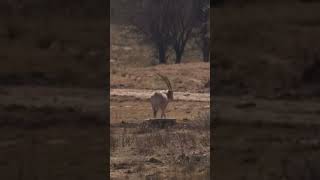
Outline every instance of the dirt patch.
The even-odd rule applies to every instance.
[[[111,114],[111,123],[116,123],[124,121],[125,122],[141,122],[145,120],[153,117],[152,110],[150,102],[146,99],[138,99],[134,97],[128,97],[116,96],[111,98],[110,110]],[[205,111],[209,111],[210,107],[210,102],[197,102],[189,101],[191,102],[179,101],[173,101],[168,105],[167,110],[167,118],[173,117],[179,121],[189,121],[200,113]]]
[[[113,96],[130,96],[141,99],[149,99],[151,96],[155,91],[156,90],[152,90],[134,89],[111,89],[110,91],[110,95]],[[174,92],[174,100],[177,101],[192,101],[205,102],[209,102],[210,100],[210,95],[207,93],[200,93],[182,92]]]

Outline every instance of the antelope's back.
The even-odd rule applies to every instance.
[[[150,99],[151,101],[151,103],[163,103],[168,101],[167,95],[165,93],[161,92],[154,92]]]

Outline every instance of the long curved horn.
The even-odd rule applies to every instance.
[[[160,78],[161,76],[161,78],[166,84],[168,88],[168,89],[172,91],[172,87],[170,82],[168,78],[167,77],[162,75],[158,73],[157,74]]]
[[[169,90],[173,91],[172,90],[172,87],[170,82],[167,76],[166,79],[168,84]]]

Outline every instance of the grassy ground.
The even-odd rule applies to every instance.
[[[213,42],[214,62],[216,78],[214,78],[216,87],[216,94],[237,95],[246,93],[267,96],[274,96],[278,94],[297,91],[297,94],[306,95],[316,94],[316,87],[318,81],[315,77],[319,76],[318,71],[308,69],[312,64],[318,69],[316,62],[319,58],[319,37],[320,27],[318,10],[320,5],[319,3],[302,3],[275,2],[271,3],[248,3],[244,6],[233,6],[228,4],[224,7],[214,9],[212,14],[213,32]],[[308,75],[307,71],[314,71]]]
[[[166,86],[156,74],[156,73],[160,73],[167,76],[171,82],[174,89],[174,91],[186,92],[205,93],[209,93],[210,84],[210,80],[209,76],[210,72],[210,68],[208,63],[200,62],[188,62],[188,63],[169,65],[161,65],[146,67],[135,67],[125,66],[119,67],[117,64],[115,68],[111,64],[111,88],[117,88],[140,89],[166,89]]]
[[[97,158],[97,154],[105,155],[106,150],[101,144],[105,144],[105,137],[100,132],[104,131],[100,128],[87,126],[82,128],[72,127],[66,128],[64,124],[59,126],[40,129],[28,129],[8,127],[1,127],[2,136],[0,146],[0,151],[2,155],[0,159],[1,163],[0,167],[1,173],[0,177],[3,179],[83,179],[89,179],[93,178],[98,179],[105,179],[105,170],[106,164],[101,161],[101,157]],[[89,155],[87,154],[95,154],[95,156]],[[72,136],[70,132],[74,133]]]
[[[216,97],[216,105],[215,127],[213,133],[214,140],[213,149],[214,162],[211,163],[214,167],[213,177],[217,179],[243,179],[247,180],[262,179],[287,179],[291,180],[298,179],[317,179],[320,177],[318,172],[319,166],[318,162],[319,154],[319,109],[320,107],[318,101],[287,101],[283,101],[256,99],[238,101],[236,98],[220,97]],[[244,104],[255,104],[255,106],[244,106]]]
[[[199,102],[195,101],[187,101],[175,100],[168,105],[167,116],[177,120],[177,124],[171,126],[163,129],[156,127],[145,126],[146,120],[152,117],[152,113],[149,99],[134,97],[113,95],[110,102],[111,120],[111,161],[110,163],[112,179],[209,179],[210,150],[209,135],[209,110],[210,106],[208,101]],[[149,45],[142,41],[141,36],[132,32],[132,26],[111,24],[111,50],[110,83],[111,89],[134,90],[139,90],[142,92],[146,90],[164,90],[168,88],[164,84],[156,75],[156,71],[168,77],[172,84],[174,91],[189,93],[208,93],[210,87],[209,83],[210,71],[209,63],[205,63],[201,62],[201,55],[196,48],[189,44],[182,64],[173,64],[174,53],[170,52],[169,65],[156,65],[152,50]]]
[[[246,5],[228,4],[223,7],[215,9],[211,20],[214,24],[213,35],[214,68],[216,76],[213,78],[215,86],[215,102],[213,102],[215,110],[215,129],[210,132],[214,134],[213,152],[214,162],[210,165],[214,166],[213,179],[227,179],[251,180],[258,179],[272,180],[281,179],[293,180],[304,179],[320,179],[319,172],[319,102],[318,96],[319,72],[317,63],[319,59],[319,35],[320,27],[318,10],[320,3],[282,2],[259,2],[253,3],[249,1]]]
[[[103,100],[106,96],[101,92],[88,89],[67,89],[55,88],[57,89],[35,87],[29,88],[23,88],[11,87],[14,89],[6,88],[2,88],[0,108],[0,129],[2,133],[0,141],[0,163],[1,179],[104,179],[107,165],[101,158],[106,157],[106,120],[106,114],[102,109],[107,107]]]
[[[30,17],[13,16],[9,17],[2,15],[0,19],[0,120],[1,137],[0,142],[0,179],[105,179],[107,163],[105,163],[107,158],[106,139],[107,95],[105,90],[107,77],[106,42],[102,37],[106,32],[106,19],[97,17],[93,18],[52,16],[39,16]]]
[[[146,119],[153,117],[152,111],[149,100],[144,100],[133,97],[112,97],[111,100],[111,123],[119,123],[123,121],[126,122],[141,122]],[[189,121],[195,118],[200,113],[203,111],[209,111],[210,106],[209,102],[198,102],[190,101],[192,102],[184,101],[176,101],[169,104],[168,107],[167,116],[176,118],[179,121]],[[139,102],[139,106],[135,105]]]
[[[101,39],[101,35],[105,34],[105,19],[91,18],[59,17],[59,16],[44,18],[46,17],[11,17],[1,16],[0,27],[0,57],[1,61],[0,80],[0,84],[7,85],[18,85],[29,84],[42,85],[65,86],[100,87],[105,86],[105,79],[107,68],[106,55],[106,42]]]
[[[215,168],[212,176],[217,179],[243,179],[247,180],[262,179],[270,180],[275,179],[318,179],[319,175],[318,171],[319,167],[319,145],[318,141],[319,135],[318,133],[319,127],[313,128],[289,128],[273,126],[268,128],[258,127],[252,127],[249,125],[240,126],[237,123],[234,125],[223,126],[223,125],[217,127],[215,132],[214,155],[214,161],[212,164]]]
[[[169,65],[164,65],[154,66],[155,60],[153,57],[152,47],[141,40],[141,36],[132,32],[133,27],[129,26],[111,24],[111,61],[110,74],[111,80],[110,82],[111,88],[149,89],[164,89],[166,88],[164,83],[157,79],[156,72],[159,72],[169,77],[173,84],[175,91],[204,92],[209,92],[210,68],[208,63],[201,62],[201,53],[190,43],[187,48],[186,53],[181,64],[177,65],[173,64],[174,55],[170,51]]]
[[[204,114],[204,115],[196,117],[188,122],[182,123],[181,122],[174,126],[164,129],[146,127],[142,126],[142,121],[135,123],[122,123],[119,125],[113,124],[111,127],[111,160],[110,164],[111,170],[111,179],[142,179],[146,178],[175,179],[209,179],[209,165],[210,153],[209,149],[210,145],[209,140],[210,136],[208,127],[209,121],[209,114]]]

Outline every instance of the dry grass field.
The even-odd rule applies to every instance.
[[[0,97],[1,101],[0,106],[0,127],[1,131],[0,148],[0,163],[1,179],[92,179],[105,179],[106,168],[106,163],[101,158],[106,157],[106,120],[107,115],[105,110],[107,101],[103,101],[106,97],[105,93],[99,90],[79,88],[26,87],[16,86],[12,87],[2,87]]]
[[[47,14],[43,16],[10,16],[1,15],[0,19],[0,129],[1,133],[0,146],[0,179],[106,179],[106,163],[107,153],[106,140],[107,98],[106,85],[107,67],[105,47],[107,43],[100,36],[105,34],[106,24],[105,18],[51,16]]]
[[[254,3],[249,0],[247,4],[243,6],[238,6],[231,4],[226,4],[225,7],[215,8],[212,11],[211,23],[214,23],[213,30],[213,43],[212,48],[214,55],[213,61],[215,72],[214,82],[216,95],[238,95],[251,94],[259,96],[280,96],[286,94],[309,96],[317,95],[318,87],[319,68],[318,64],[319,60],[320,24],[319,20],[320,16],[318,12],[320,4],[315,2],[311,3],[291,2],[284,1],[274,2],[264,2]]]
[[[209,63],[205,63],[201,62],[201,54],[193,47],[189,45],[183,60],[183,64],[172,64],[173,53],[169,58],[169,64],[165,65],[154,65],[151,47],[142,41],[140,36],[132,32],[133,27],[122,25],[111,24],[111,55],[110,80],[111,94],[110,108],[111,126],[111,159],[110,166],[112,179],[209,179],[210,140],[210,133],[209,129],[210,121],[209,83],[210,75],[210,70]],[[174,91],[180,92],[174,96],[178,99],[168,104],[167,116],[173,118],[177,118],[177,124],[165,128],[145,126],[146,120],[152,117],[152,111],[149,99],[152,90],[166,90],[165,84],[156,76],[156,72],[167,75],[172,83]],[[197,94],[193,93],[199,93],[207,96],[201,101],[192,97]]]
[[[105,113],[108,106],[106,90],[106,63],[100,59],[105,59],[106,41],[100,36],[106,32],[105,18],[69,18],[56,16],[47,19],[40,17],[0,17],[0,155],[0,179],[60,179],[64,180],[77,179],[104,179],[106,175],[106,148],[111,148],[110,175],[114,180],[131,179],[185,179],[196,180],[209,179],[209,167],[214,166],[213,178],[220,180],[258,180],[320,180],[319,167],[320,149],[319,118],[320,114],[319,95],[319,62],[320,22],[319,3],[284,2],[260,3],[250,3],[246,0],[247,4],[242,6],[230,4],[214,10],[212,21],[214,29],[212,50],[214,54],[212,61],[215,77],[210,77],[210,64],[201,62],[200,54],[191,42],[187,47],[186,53],[181,64],[173,64],[174,55],[170,52],[168,65],[156,65],[150,47],[133,31],[131,26],[120,24],[111,24],[111,32],[110,89],[114,91],[110,98],[110,115]],[[166,128],[150,127],[144,122],[152,116],[150,102],[141,93],[165,89],[165,84],[155,76],[156,72],[164,73],[169,77],[177,94],[177,99],[168,105],[168,116],[177,119],[177,123]],[[209,115],[210,101],[195,99],[199,93],[207,98],[211,87],[215,90],[213,106],[215,114]],[[111,123],[110,147],[104,147],[106,136],[105,120],[108,115]],[[210,154],[210,133],[214,135],[213,154]],[[210,132],[209,128],[211,118],[216,128]],[[210,164],[209,159],[213,156],[215,161]],[[210,87],[210,78],[215,86]]]
[[[70,87],[74,86],[83,87],[105,87],[107,83],[105,78],[107,70],[107,63],[102,61],[106,56],[107,51],[105,50],[107,43],[101,39],[101,35],[105,33],[106,23],[104,18],[96,18],[74,17],[54,16],[34,17],[12,16],[14,17],[1,16],[0,19],[0,56],[1,60],[0,83],[3,85],[32,85]]]
[[[213,152],[214,162],[210,165],[214,165],[213,179],[226,180],[232,179],[241,180],[254,180],[258,179],[271,180],[314,180],[320,178],[319,171],[319,127],[319,65],[319,38],[320,26],[319,19],[320,15],[318,11],[320,4],[316,2],[306,3],[296,1],[286,2],[288,1],[253,2],[249,0],[242,3],[226,3],[223,7],[215,8],[211,20],[214,24],[213,35],[213,51],[215,55],[213,62],[215,74],[213,78],[215,91],[213,104],[215,108],[213,138]]]
[[[305,179],[311,180],[319,178],[319,155],[320,151],[319,130],[319,111],[320,109],[319,100],[294,101],[282,100],[276,100],[254,99],[243,98],[236,99],[232,97],[216,97],[216,113],[214,118],[215,126],[213,133],[214,140],[213,147],[214,162],[211,163],[214,167],[213,177],[216,179],[240,179],[251,180],[263,178],[267,180],[284,179],[292,180]]]

